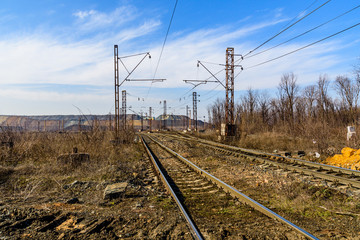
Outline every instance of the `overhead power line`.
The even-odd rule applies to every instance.
[[[296,39],[321,27],[343,16],[355,10],[360,7],[360,5],[357,5],[357,6],[335,17],[319,25],[304,32],[288,40],[276,45],[272,47],[262,51],[254,54],[247,57],[247,59],[258,55],[273,49],[291,41]]]
[[[163,52],[167,39],[171,26],[175,12],[177,6],[178,0],[176,0],[176,1],[172,14],[168,27],[164,41],[162,47],[160,54],[155,70],[154,75],[154,79],[157,72],[159,65]]]
[[[292,24],[282,30],[278,33],[273,36],[252,50],[248,52],[248,53],[244,55],[244,58],[258,49],[278,36],[284,32],[298,23],[310,15],[318,10],[325,5],[331,1],[332,0],[327,0],[327,1],[318,7],[301,18]]]
[[[155,79],[156,74],[158,69],[163,52],[167,39],[172,23],[173,19],[176,9],[178,1],[179,0],[176,0],[175,6],[174,6],[172,14],[168,27],[166,34],[161,50],[159,58],[154,72],[153,78]],[[147,93],[146,98],[147,98],[150,92],[152,86],[152,82]]]
[[[328,39],[333,37],[344,32],[349,30],[360,25],[360,22],[358,23],[340,31],[314,42],[302,47],[287,53],[279,56],[275,58],[268,60],[252,66],[245,68],[248,69],[249,69],[262,65],[273,61],[291,54],[297,52],[306,48],[314,45]]]
[[[314,0],[311,4],[302,11],[298,13],[299,14],[294,17],[285,25],[284,26],[283,28],[287,27],[289,25],[295,20],[299,17],[306,11],[314,5],[318,0]]]

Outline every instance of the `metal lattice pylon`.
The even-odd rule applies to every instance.
[[[193,92],[193,114],[194,128],[196,132],[197,130],[197,100],[198,102],[197,97],[197,92]]]
[[[122,108],[123,124],[123,128],[126,129],[126,110],[127,106],[126,101],[126,90],[123,90],[122,93]]]
[[[118,45],[114,45],[114,64],[115,82],[115,132],[117,137],[118,135],[120,123],[120,117],[119,98],[119,67],[118,60],[119,62],[118,53]]]
[[[152,107],[149,107],[149,130],[151,133],[152,127]]]
[[[163,109],[164,107],[163,112],[163,118],[162,116],[163,122],[163,129],[165,130],[167,126],[166,125],[166,119],[167,111],[166,100],[164,100],[163,103]]]
[[[234,48],[227,48],[226,51],[226,63],[225,67],[226,73],[226,83],[225,90],[226,88],[225,117],[226,131],[226,135],[233,135],[234,113]]]

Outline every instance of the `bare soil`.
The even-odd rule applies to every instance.
[[[23,135],[16,137],[14,148],[1,148],[0,179],[0,239],[191,239],[189,232],[175,205],[164,191],[163,187],[159,185],[141,145],[133,142],[114,145],[111,141],[112,136],[105,133],[70,134],[62,135],[54,134],[37,136]],[[73,146],[90,155],[90,161],[76,165],[60,164],[57,160],[57,155],[71,153]],[[124,194],[119,198],[104,200],[103,195],[106,186],[118,182],[127,182],[128,186]]]

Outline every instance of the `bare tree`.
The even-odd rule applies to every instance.
[[[219,129],[222,122],[225,116],[225,101],[218,98],[212,106],[210,107],[212,111],[212,122],[215,126],[215,127]]]
[[[323,125],[325,122],[325,120],[328,114],[329,109],[331,100],[328,94],[328,89],[330,82],[326,74],[322,75],[320,75],[318,80],[317,83],[317,105]]]
[[[348,119],[352,122],[355,122],[356,118],[356,113],[357,105],[359,97],[360,89],[360,83],[357,81],[353,81],[347,77],[345,76],[338,76],[336,77],[335,86],[336,90],[340,96],[342,100],[342,104],[344,105],[344,108],[348,110],[350,119]]]
[[[259,94],[258,101],[259,107],[262,123],[268,125],[269,123],[270,118],[269,115],[270,106],[269,105],[270,101],[267,92],[261,92],[263,93]]]
[[[296,84],[297,78],[294,74],[295,73],[285,73],[281,78],[278,88],[280,99],[283,103],[285,108],[284,114],[284,119],[288,122],[291,129],[293,128],[294,124],[294,109],[296,100],[299,90],[299,86]]]
[[[315,110],[314,108],[316,97],[316,87],[315,85],[311,85],[306,87],[305,88],[303,92],[304,96],[304,99],[306,103],[307,114],[309,118],[313,118],[315,114]]]
[[[255,91],[251,88],[249,88],[246,93],[242,98],[242,102],[241,100],[244,110],[244,111],[247,115],[248,121],[250,122],[254,122],[254,115],[257,108],[258,95],[256,91]]]

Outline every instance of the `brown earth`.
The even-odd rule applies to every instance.
[[[5,147],[0,148],[0,239],[191,239],[189,232],[175,205],[157,182],[144,151],[139,143],[126,143],[113,146],[111,142],[111,134],[100,132],[96,133],[72,134],[63,135],[55,134],[38,135],[29,134],[12,136],[15,144],[13,148]],[[57,156],[70,152],[74,146],[90,155],[89,162],[76,165],[57,162]],[[105,200],[103,194],[106,186],[118,182],[127,182],[128,186],[124,194],[118,198]]]

